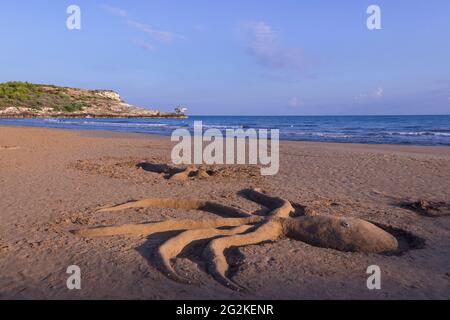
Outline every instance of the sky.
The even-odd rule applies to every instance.
[[[364,0],[244,0],[213,1],[209,0],[135,0],[131,1],[105,0],[40,0],[0,1],[0,82],[23,81],[92,89],[111,89],[119,92],[124,100],[134,105],[168,111],[179,105],[187,106],[191,115],[363,115],[450,114],[450,1]],[[66,12],[69,5],[77,5],[81,11],[81,30],[69,30],[65,24],[70,15]],[[367,29],[368,6],[374,4],[381,8],[381,30]]]

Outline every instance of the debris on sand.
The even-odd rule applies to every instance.
[[[433,201],[420,200],[420,201],[409,203],[402,205],[406,208],[414,211],[425,216],[433,217],[437,217],[450,215],[450,204],[443,202],[431,202]]]

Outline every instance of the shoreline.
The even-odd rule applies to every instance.
[[[350,146],[371,147],[380,147],[389,149],[402,148],[408,149],[409,148],[424,148],[449,149],[450,151],[450,146],[444,145],[434,145],[412,144],[376,143],[368,143],[346,142],[313,141],[305,140],[289,140],[280,138],[280,143],[304,143],[311,144],[334,145]],[[108,134],[125,135],[131,135],[129,136],[138,135],[144,137],[148,136],[153,137],[171,137],[169,135],[154,133],[131,132],[119,131],[103,129],[87,129],[79,128],[81,129],[63,128],[56,128],[40,126],[9,124],[0,124],[0,128],[2,127],[15,128],[30,128],[54,130],[59,130],[71,132],[86,132],[90,134],[95,136],[95,133],[99,133],[102,135]]]

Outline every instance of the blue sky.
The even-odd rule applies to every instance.
[[[1,52],[0,57],[0,82],[15,80],[97,89],[118,90],[126,101],[140,106],[169,110],[179,104],[188,105],[190,114],[215,115],[288,115],[450,114],[450,1],[363,0],[317,1],[281,0],[213,1],[209,0],[93,1],[16,0],[1,2],[0,11]],[[366,26],[367,7],[372,4],[380,5],[382,12],[382,30],[369,31]],[[73,3],[81,8],[81,30],[66,29],[67,7]]]

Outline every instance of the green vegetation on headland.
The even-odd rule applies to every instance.
[[[56,111],[72,112],[79,111],[88,106],[84,101],[77,101],[77,97],[69,94],[68,89],[59,87],[38,85],[29,83],[19,82],[9,82],[0,84],[0,109],[5,109],[10,107],[21,108],[28,108],[34,110],[41,110],[44,108],[50,108]]]
[[[185,117],[185,115],[179,112],[167,113],[137,107],[124,103],[117,92],[106,90],[90,90],[78,89],[48,85],[33,84],[24,82],[8,82],[6,83],[0,83],[0,117],[122,117],[126,118],[139,117]]]

